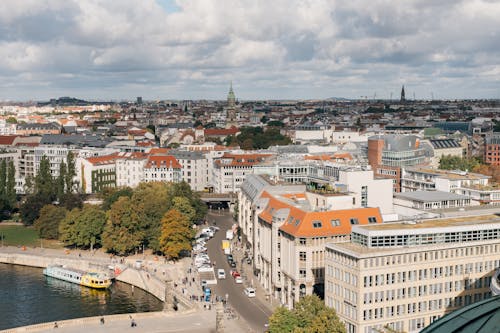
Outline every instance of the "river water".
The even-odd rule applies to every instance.
[[[157,311],[162,310],[163,303],[153,296],[137,288],[133,288],[125,283],[115,282],[108,291],[95,290],[42,275],[42,269],[29,267],[4,264],[0,264],[0,330],[15,327],[82,317],[112,314]]]

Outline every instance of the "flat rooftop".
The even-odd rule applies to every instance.
[[[440,219],[424,220],[417,223],[413,221],[390,223],[375,224],[371,225],[356,226],[352,228],[359,228],[376,231],[389,230],[401,230],[420,229],[442,227],[464,226],[471,225],[476,225],[496,223],[500,223],[500,214],[488,214],[490,215],[472,216]]]
[[[415,191],[411,192],[407,192],[397,193],[394,197],[410,200],[424,202],[431,202],[451,200],[463,200],[470,199],[468,196],[456,194],[455,193],[440,191]]]

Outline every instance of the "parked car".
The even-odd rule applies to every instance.
[[[234,259],[232,255],[233,254],[230,254],[226,255],[226,257],[229,264],[231,262],[234,261]]]
[[[217,273],[218,277],[218,279],[226,279],[226,277],[225,270],[223,269],[218,269]]]
[[[240,284],[244,283],[243,282],[243,280],[241,276],[236,276],[235,279],[235,283]]]
[[[233,271],[232,269],[231,274],[233,277],[233,278],[237,278],[235,277],[240,276],[240,273],[238,271],[234,270]]]
[[[236,262],[232,261],[229,263],[230,267],[235,268],[236,268]]]
[[[255,297],[256,297],[256,292],[254,288],[253,288],[247,287],[249,288],[245,288],[244,291],[245,295],[250,298]]]

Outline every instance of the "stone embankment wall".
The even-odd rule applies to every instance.
[[[165,300],[166,285],[162,278],[141,269],[136,269],[132,267],[131,262],[124,265],[111,262],[110,258],[104,257],[90,257],[86,255],[83,257],[76,256],[76,253],[55,253],[54,251],[41,249],[29,249],[25,251],[21,248],[5,247],[0,249],[0,263],[20,265],[34,267],[44,268],[50,265],[64,265],[85,270],[101,270],[108,271],[110,265],[120,267],[122,272],[116,278],[117,281],[121,281],[144,290],[164,302]],[[193,303],[186,297],[174,289],[173,292],[178,302],[179,310],[186,310],[193,307]]]

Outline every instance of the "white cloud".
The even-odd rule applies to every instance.
[[[425,95],[431,89],[443,97],[499,97],[493,86],[498,85],[497,72],[500,61],[499,26],[500,2],[487,0],[457,1],[412,0],[395,2],[390,0],[253,0],[175,0],[157,0],[1,0],[0,8],[0,99],[46,98],[74,94],[87,98],[100,97],[119,98],[140,95],[153,98],[223,98],[229,80],[233,80],[240,98],[294,98],[372,95],[374,90],[380,89],[379,96],[398,90],[403,82],[418,95]]]

